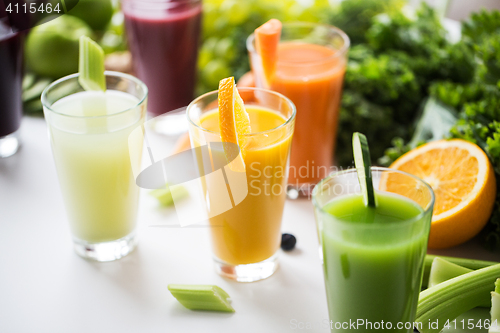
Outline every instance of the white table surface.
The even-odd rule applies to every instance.
[[[158,207],[154,199],[142,191],[138,221],[139,245],[135,251],[123,259],[108,263],[98,263],[85,260],[74,253],[51,152],[44,119],[25,117],[22,126],[23,148],[14,156],[0,161],[0,333],[115,332],[180,332],[231,332],[272,333],[301,331],[314,332],[329,332],[324,329],[299,329],[298,323],[319,325],[328,315],[312,205],[308,200],[286,201],[282,231],[292,233],[299,239],[295,251],[280,254],[280,268],[272,277],[256,283],[238,283],[218,276],[213,269],[207,228],[193,227],[158,227],[152,226],[172,217],[172,211]],[[189,311],[182,307],[171,295],[167,289],[169,283],[217,284],[231,295],[236,314]],[[440,253],[493,260],[500,260],[500,253],[487,253],[474,241],[457,248]]]

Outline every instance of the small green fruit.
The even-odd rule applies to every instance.
[[[92,36],[92,31],[86,23],[75,17],[67,15],[63,15],[53,20],[32,28],[28,36],[25,47],[25,55],[26,61],[30,69],[38,75],[56,78],[78,72],[79,46],[79,40],[80,36]]]
[[[79,18],[86,22],[93,30],[99,31],[103,31],[107,26],[111,20],[113,13],[113,6],[111,0],[79,0],[73,9],[69,10],[68,14]]]

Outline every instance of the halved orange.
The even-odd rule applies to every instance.
[[[429,243],[429,248],[447,248],[463,243],[478,234],[488,221],[493,209],[496,193],[496,183],[493,168],[487,156],[481,148],[470,142],[458,139],[452,140],[441,140],[428,143],[410,151],[395,161],[389,168],[400,170],[415,175],[427,182],[433,189],[436,198],[430,232]],[[404,195],[409,193],[407,184],[402,183],[402,177],[393,174],[382,178],[380,189]],[[418,202],[419,198],[414,199]]]
[[[224,145],[224,150],[229,161],[235,160],[239,156],[243,159],[244,155],[244,148],[246,143],[245,136],[251,132],[249,116],[245,109],[244,104],[236,88],[234,77],[231,77],[220,80],[219,84],[218,97],[219,123],[220,133],[222,142],[227,143],[235,144],[239,146],[239,150],[233,145]],[[244,162],[241,159],[239,162]],[[239,153],[241,149],[241,156]]]
[[[255,37],[256,51],[261,56],[262,66],[266,87],[270,87],[270,85],[273,80],[276,71],[277,63],[278,45],[281,37],[282,23],[276,19],[272,19],[255,29]]]

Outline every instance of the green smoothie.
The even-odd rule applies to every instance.
[[[354,330],[353,322],[359,332],[379,332],[383,330],[390,330],[394,332],[412,332],[414,319],[420,287],[423,261],[425,256],[431,216],[431,212],[425,213],[420,206],[400,195],[376,192],[377,208],[365,207],[361,194],[352,194],[336,198],[326,204],[322,211],[317,211],[317,216],[322,248],[326,289],[329,309],[331,331]]]

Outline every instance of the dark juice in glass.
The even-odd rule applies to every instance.
[[[193,98],[196,74],[196,68],[202,9],[201,0],[155,0],[123,0],[122,7],[125,17],[125,24],[129,47],[132,53],[135,74],[148,86],[149,91],[148,110],[155,116],[188,105]]]
[[[6,18],[0,18],[0,158],[9,156],[15,153],[18,147],[18,142],[15,133],[20,127],[22,115],[22,83],[23,75],[22,48],[23,42],[22,33],[14,33],[8,25]]]

